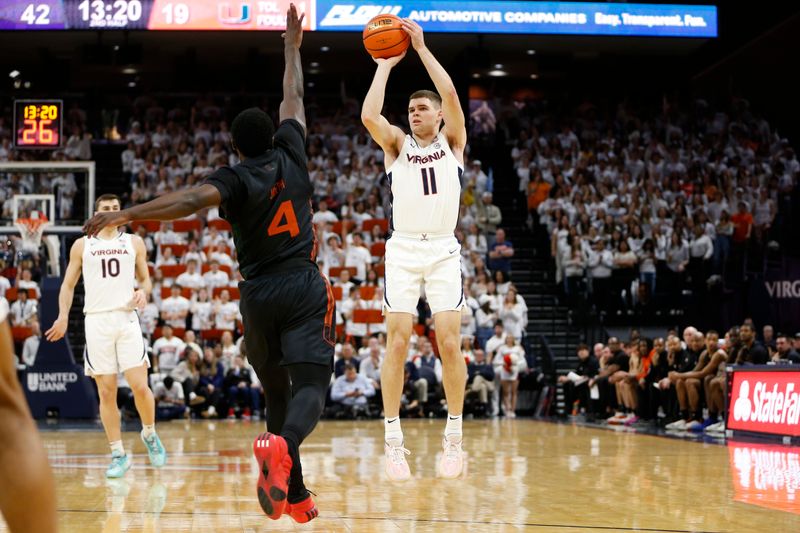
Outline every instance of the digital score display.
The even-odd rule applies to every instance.
[[[128,29],[141,30],[285,30],[287,11],[292,0],[56,0],[0,0],[0,30],[73,30],[101,29],[118,30]],[[304,29],[313,30],[315,0],[293,0],[300,14],[305,13]]]
[[[63,102],[59,100],[15,100],[14,105],[14,144],[16,148],[28,148],[32,149],[57,148],[61,146],[63,133]]]

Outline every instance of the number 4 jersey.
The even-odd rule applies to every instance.
[[[315,264],[317,250],[312,218],[311,200],[313,188],[309,178],[303,128],[296,120],[288,119],[280,124],[273,138],[273,148],[258,156],[246,159],[234,167],[221,167],[210,175],[204,182],[217,188],[221,196],[220,215],[231,223],[241,274],[247,280],[289,266],[288,260],[306,261]]]
[[[387,171],[392,193],[392,209],[391,226],[393,230],[403,234],[419,234],[438,235],[453,234],[458,223],[461,189],[461,177],[463,169],[454,156],[444,135],[440,132],[428,147],[420,147],[411,135],[406,135],[400,154]]]
[[[82,270],[84,282],[85,296],[84,314],[128,309],[135,290],[135,275],[136,253],[132,240],[132,235],[120,232],[114,239],[107,240],[85,237],[82,261]]]

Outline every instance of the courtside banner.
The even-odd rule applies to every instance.
[[[377,2],[318,0],[316,8],[317,16],[316,29],[322,31],[360,31],[371,18],[379,14],[388,13],[418,21],[427,32],[476,33],[563,34],[712,38],[717,36],[717,7],[708,5],[672,5],[605,3],[467,1],[454,0]]]
[[[757,370],[751,371],[739,368],[734,369],[731,382],[726,429],[793,437],[800,436],[800,368],[791,371],[791,367],[776,367],[776,370],[762,371]]]

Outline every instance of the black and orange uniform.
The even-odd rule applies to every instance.
[[[312,186],[307,169],[304,130],[297,121],[290,119],[279,124],[273,139],[273,148],[258,156],[246,159],[234,167],[222,167],[208,177],[205,182],[217,188],[221,196],[220,215],[231,224],[243,281],[239,283],[246,353],[265,390],[267,430],[286,439],[293,461],[289,490],[289,501],[305,497],[298,449],[304,438],[311,433],[321,416],[333,366],[335,335],[335,301],[329,282],[320,272],[316,263],[317,248],[312,218]]]
[[[316,241],[312,218],[311,200],[313,188],[308,175],[303,130],[295,120],[285,120],[278,128],[274,137],[274,148],[255,158],[249,158],[234,167],[222,167],[209,176],[205,182],[218,188],[221,196],[220,215],[231,224],[241,273],[244,279],[240,284],[241,303],[248,357],[256,370],[270,359],[279,359],[282,365],[294,363],[333,364],[335,325],[334,299],[327,279],[320,272],[316,263]]]

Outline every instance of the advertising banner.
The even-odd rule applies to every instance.
[[[731,381],[726,429],[793,437],[800,436],[800,368],[778,367],[774,370],[751,370],[740,367],[734,369]]]
[[[317,0],[317,29],[321,31],[360,31],[371,18],[379,14],[389,13],[419,22],[427,32],[540,34],[567,34],[678,37],[717,37],[717,11],[715,6],[556,2],[517,2],[438,0],[430,1],[416,0],[389,2],[367,2],[332,0]]]

